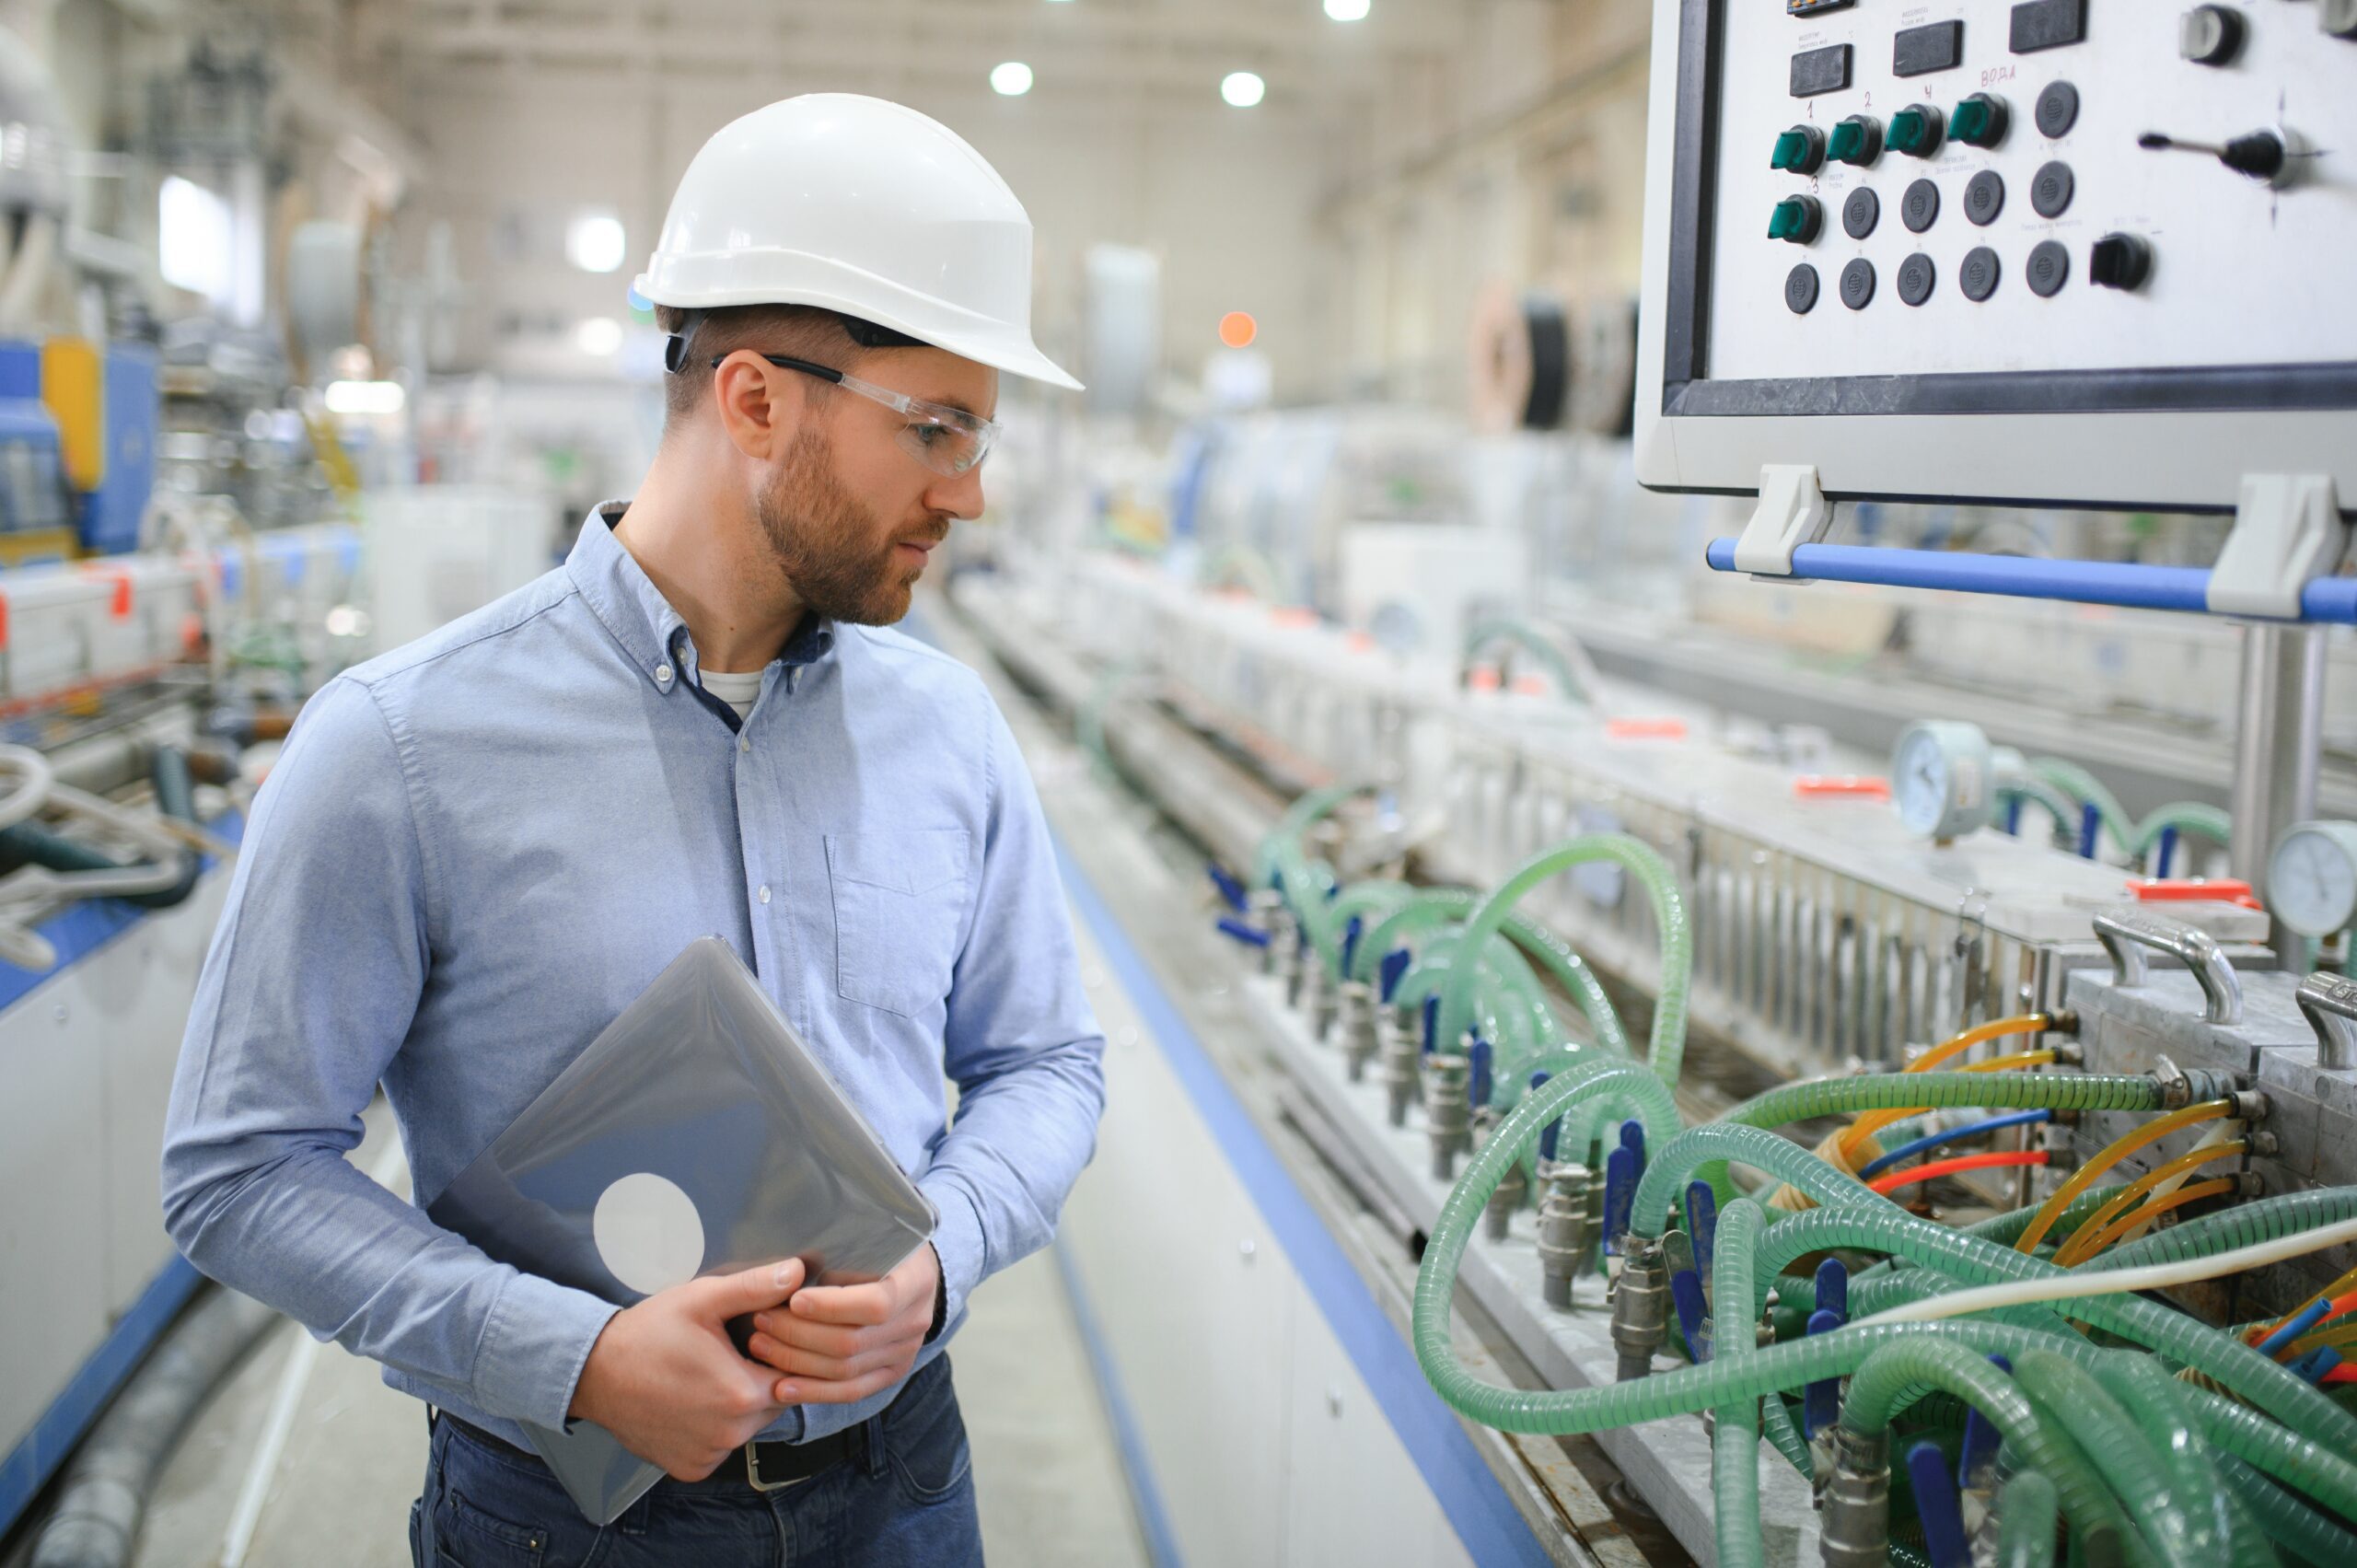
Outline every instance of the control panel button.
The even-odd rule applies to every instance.
[[[1921,234],[1931,228],[1938,216],[1941,202],[1937,186],[1930,179],[1919,179],[1910,184],[1901,198],[1901,218],[1909,231]]]
[[[1844,203],[1842,210],[1842,224],[1845,233],[1852,239],[1864,239],[1872,234],[1879,220],[1879,198],[1872,188],[1859,187],[1852,192]]]
[[[1852,45],[1843,43],[1794,53],[1791,58],[1789,80],[1790,96],[1805,97],[1846,89],[1851,82]]]
[[[1779,201],[1771,213],[1768,229],[1768,238],[1805,245],[1814,242],[1821,229],[1822,218],[1821,205],[1815,198],[1805,195],[1793,195]]]
[[[2010,17],[2009,47],[2014,53],[2024,53],[2079,43],[2085,38],[2085,0],[2026,0],[2013,6]]]
[[[1825,134],[1814,125],[1797,124],[1778,136],[1771,151],[1771,166],[1772,169],[1806,175],[1815,173],[1824,162],[1826,141]]]
[[[1829,156],[1835,161],[1860,167],[1871,165],[1877,159],[1882,149],[1883,138],[1879,122],[1870,116],[1852,115],[1836,123],[1831,132],[1829,145]]]
[[[1994,293],[2002,274],[2001,261],[1995,250],[1982,245],[1968,252],[1958,270],[1958,287],[1968,299],[1976,303],[1985,301]]]
[[[2247,34],[2247,23],[2241,12],[2223,5],[2203,4],[2185,12],[2180,18],[2179,50],[2182,59],[2205,65],[2223,66],[2232,63],[2241,50]]]
[[[2042,89],[2036,102],[2034,115],[2036,125],[2040,134],[2049,138],[2059,138],[2068,134],[2074,123],[2079,109],[2079,95],[2073,84],[2065,80],[2056,80]]]
[[[1842,303],[1853,311],[1863,309],[1872,301],[1875,291],[1875,273],[1871,263],[1864,258],[1856,258],[1844,267],[1840,281],[1840,291]]]
[[[1976,147],[1993,147],[2003,140],[2009,126],[2009,108],[2002,98],[1987,93],[1974,93],[1960,102],[1948,120],[1948,133],[1956,140]]]
[[[1930,158],[1939,151],[1945,134],[1944,117],[1939,110],[1929,105],[1916,104],[1901,110],[1890,117],[1886,137],[1887,144],[1892,151],[1921,158]]]
[[[1960,20],[1948,20],[1899,30],[1895,36],[1893,75],[1904,78],[1955,68],[1961,63],[1964,23]]]
[[[2059,217],[2068,208],[2074,193],[2074,176],[2069,164],[2054,159],[2042,165],[2034,175],[2031,185],[2031,199],[2034,211],[2041,217],[2049,218]]]
[[[2051,297],[2061,290],[2070,276],[2071,261],[2068,250],[2061,242],[2049,239],[2034,247],[2028,257],[2026,270],[2026,281],[2033,293],[2042,297]]]
[[[1856,0],[1785,0],[1788,16],[1804,17],[1847,8],[1854,4]]]
[[[2003,178],[1994,170],[1983,170],[1974,176],[1968,184],[1964,195],[1964,210],[1968,220],[1976,226],[1985,226],[1993,222],[2002,212],[2005,194]]]
[[[2096,285],[2126,290],[2140,288],[2149,275],[2152,262],[2151,246],[2141,237],[2125,233],[2112,233],[2096,241],[2090,250],[2089,281]]]
[[[1805,262],[1794,266],[1788,274],[1783,286],[1783,296],[1788,308],[1797,315],[1806,315],[1814,307],[1819,296],[1819,277],[1814,267]]]
[[[1931,258],[1920,252],[1908,256],[1898,271],[1898,291],[1903,302],[1911,307],[1920,307],[1931,296],[1936,281],[1936,268]]]

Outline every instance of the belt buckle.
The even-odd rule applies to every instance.
[[[756,1493],[768,1493],[789,1489],[810,1478],[806,1476],[773,1481],[766,1481],[761,1475],[758,1455],[759,1440],[746,1443],[744,1449],[748,1482]]]

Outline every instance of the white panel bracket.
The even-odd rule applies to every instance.
[[[1762,467],[1758,505],[1736,542],[1734,557],[1735,569],[1756,576],[1793,578],[1794,550],[1802,544],[1819,542],[1829,529],[1833,512],[1819,485],[1816,466],[1768,464]]]
[[[2333,478],[2319,474],[2259,474],[2243,478],[2235,521],[2211,576],[2206,594],[2208,609],[2214,613],[2293,621],[2300,619],[2302,592],[2307,582],[2336,569],[2348,544],[2349,528],[2340,517]]]

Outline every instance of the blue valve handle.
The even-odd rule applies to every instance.
[[[1245,889],[1226,869],[1216,862],[1206,865],[1206,871],[1223,900],[1236,913],[1244,913],[1248,906]]]
[[[1469,1092],[1470,1104],[1477,1108],[1491,1104],[1492,1094],[1492,1048],[1490,1041],[1477,1035],[1473,1039],[1469,1051]]]
[[[1714,1192],[1708,1182],[1698,1179],[1690,1182],[1687,1191],[1686,1213],[1687,1227],[1694,1248],[1701,1286],[1707,1292],[1713,1280],[1713,1254],[1717,1219]]]
[[[1993,1466],[2003,1435],[1975,1407],[1969,1407],[1955,1478],[1958,1491],[1973,1490],[1994,1481],[1989,1470]],[[2001,1353],[1991,1353],[1987,1359],[2003,1372],[2011,1373],[2011,1362]]]
[[[1620,1146],[1629,1150],[1635,1156],[1641,1171],[1645,1159],[1645,1137],[1643,1123],[1634,1118],[1622,1122],[1620,1132]]]
[[[1642,1175],[1642,1158],[1636,1151],[1624,1145],[1612,1151],[1608,1158],[1603,1239],[1607,1254],[1618,1255],[1618,1239],[1629,1231],[1634,1193]]]
[[[1422,1010],[1422,1054],[1431,1055],[1436,1048],[1437,1024],[1440,1003],[1440,996],[1435,993],[1425,998]]]
[[[1363,917],[1353,914],[1346,923],[1341,947],[1341,960],[1340,972],[1346,979],[1353,969],[1356,951],[1364,931]]]
[[[1713,1356],[1710,1334],[1704,1327],[1710,1316],[1702,1283],[1698,1271],[1681,1270],[1673,1275],[1670,1282],[1673,1300],[1681,1330],[1693,1360],[1698,1364],[1710,1361]]]
[[[1942,1452],[1936,1444],[1920,1441],[1908,1450],[1907,1465],[1920,1517],[1924,1530],[1927,1553],[1933,1568],[1970,1568],[1970,1553],[1963,1524],[1959,1495]]]
[[[1837,1424],[1840,1417],[1840,1380],[1839,1376],[1810,1383],[1806,1386],[1804,1402],[1804,1434],[1811,1438]],[[1811,1336],[1830,1331],[1841,1326],[1841,1318],[1830,1310],[1819,1309],[1813,1312],[1807,1321],[1806,1333]]]
[[[1236,940],[1257,947],[1265,948],[1269,947],[1271,939],[1268,933],[1233,916],[1223,916],[1216,923],[1216,930]]]
[[[2330,1300],[2320,1298],[2286,1321],[2270,1333],[2255,1347],[2260,1354],[2271,1357],[2291,1342],[2307,1332],[2330,1308]]]
[[[2095,859],[2101,819],[2098,807],[2093,801],[2083,805],[2077,852],[2081,859]]]
[[[1542,1129],[1538,1142],[1539,1157],[1543,1162],[1551,1163],[1556,1161],[1562,1121],[1560,1118],[1550,1121]],[[1550,1074],[1544,1071],[1535,1071],[1530,1074],[1529,1088],[1534,1091],[1549,1081]]]
[[[2003,830],[2009,835],[2018,837],[2026,797],[2018,793],[2008,797],[2006,805]]]
[[[1819,1264],[1815,1276],[1817,1310],[1833,1314],[1837,1324],[1847,1322],[1849,1308],[1848,1288],[1849,1275],[1846,1266],[1838,1259],[1827,1258]]]
[[[2154,868],[2153,874],[2155,877],[2165,879],[2169,877],[2179,836],[2179,830],[2174,824],[2164,827],[2158,843]]]
[[[1392,1002],[1399,983],[1412,962],[1412,955],[1406,947],[1395,949],[1384,957],[1379,967],[1380,998],[1387,1005]]]

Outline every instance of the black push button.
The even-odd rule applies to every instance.
[[[1852,239],[1864,239],[1872,234],[1879,220],[1879,201],[1875,190],[1860,186],[1844,202],[1842,212],[1842,224],[1845,233]]]
[[[1936,281],[1936,268],[1929,256],[1919,252],[1907,258],[1900,265],[1898,274],[1898,289],[1902,301],[1911,307],[1920,307],[1931,296]]]
[[[1853,310],[1863,309],[1872,301],[1875,291],[1875,273],[1871,263],[1863,257],[1847,263],[1840,276],[1840,292],[1843,304]]]
[[[2068,250],[2061,242],[2049,239],[2041,242],[2032,250],[2027,261],[2026,279],[2033,293],[2042,297],[2052,297],[2065,285],[2070,273],[2071,263]]]
[[[1995,170],[1983,170],[1973,177],[1967,186],[1964,195],[1964,210],[1968,220],[1976,226],[1985,226],[1993,222],[2002,212],[2005,192],[2002,178]]]
[[[1910,77],[1956,67],[1962,61],[1963,21],[1949,20],[1900,30],[1894,38],[1894,75]]]
[[[1901,199],[1901,216],[1906,227],[1913,233],[1923,233],[1933,226],[1940,211],[1940,194],[1937,187],[1930,179],[1919,179],[1909,185]]]
[[[1987,300],[1994,292],[2000,280],[2002,270],[1999,257],[1992,249],[1983,246],[1975,248],[1966,255],[1959,269],[1958,286],[1967,298],[1976,303]]]
[[[1852,44],[1842,43],[1794,53],[1790,64],[1790,95],[1795,97],[1806,97],[1846,89],[1851,83]]]
[[[2025,53],[2082,42],[2085,34],[2085,0],[2026,0],[2011,8],[2009,48],[2013,53]]]
[[[1796,315],[1806,315],[1814,307],[1819,296],[1819,280],[1816,268],[1806,263],[1802,263],[1794,267],[1788,274],[1783,286],[1783,295],[1786,305]]]
[[[2049,138],[2058,138],[2067,134],[2074,123],[2079,109],[2079,96],[2073,85],[2068,81],[2058,80],[2045,87],[2037,99],[2034,115],[2038,133]]]
[[[2032,178],[2031,195],[2033,208],[2039,216],[2051,219],[2059,216],[2068,209],[2074,193],[2074,178],[2071,166],[2055,159],[2042,165]]]
[[[2148,243],[2135,235],[2113,232],[2096,242],[2090,252],[2089,282],[2100,286],[2129,290],[2139,288],[2150,273],[2152,255]]]

